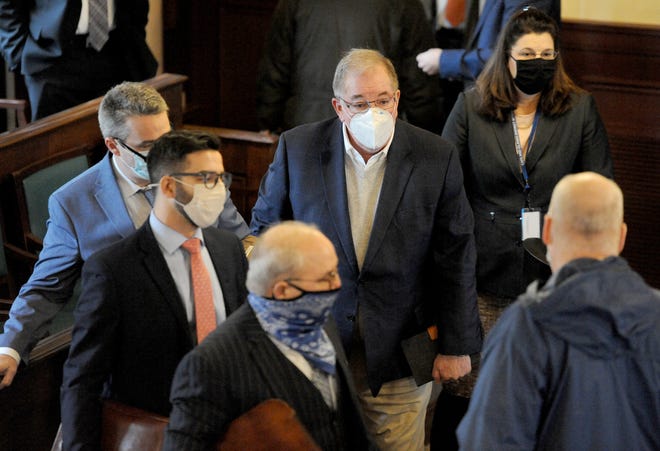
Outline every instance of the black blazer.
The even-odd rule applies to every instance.
[[[65,364],[61,398],[64,447],[92,445],[98,447],[100,434],[101,396],[113,398],[127,404],[167,416],[170,410],[169,393],[172,377],[181,358],[194,346],[184,307],[159,246],[147,221],[137,232],[92,256],[83,265],[82,292],[75,310],[75,321],[69,356]],[[204,229],[204,238],[220,281],[228,314],[236,310],[246,297],[245,280],[247,265],[242,245],[234,234],[214,228]]]
[[[479,95],[475,89],[460,94],[444,128],[443,136],[456,145],[460,153],[467,193],[475,218],[475,234],[477,246],[477,288],[479,292],[514,299],[536,278],[547,274],[549,270],[526,254],[521,244],[520,210],[525,206],[524,184],[514,146],[514,137],[511,121],[498,122],[478,114]],[[554,186],[566,174],[591,170],[612,178],[613,170],[607,135],[592,96],[588,94],[574,95],[572,108],[561,116],[552,118],[541,116],[533,143],[526,160],[531,188],[529,196],[530,206],[546,212]]]
[[[80,14],[81,0],[0,0],[0,48],[11,70],[21,69],[22,74],[34,74],[43,70],[55,63],[60,56],[67,53],[76,37],[75,33]],[[116,48],[115,55],[121,55],[122,60],[115,63],[122,64],[126,79],[141,80],[151,77],[155,72],[157,64],[145,41],[146,32],[145,28],[148,20],[149,0],[115,0],[115,28],[111,30],[108,45]]]
[[[282,399],[296,411],[298,418],[321,448],[327,450],[365,450],[371,447],[360,411],[359,404],[346,359],[333,320],[328,321],[325,329],[337,352],[337,375],[340,387],[338,408],[335,413],[327,406],[318,390],[277,348],[260,325],[251,307],[246,303],[181,361],[173,381],[171,399],[173,405],[164,445],[164,450],[211,450],[232,421],[262,401],[273,398]]]

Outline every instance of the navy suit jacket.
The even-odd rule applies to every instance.
[[[501,31],[514,13],[519,11],[526,6],[533,6],[547,13],[559,24],[560,20],[560,0],[487,0],[481,13],[478,21],[464,49],[443,49],[440,59],[440,77],[446,79],[475,80],[482,70],[486,62],[490,57]]]
[[[124,203],[112,166],[111,155],[109,152],[104,159],[54,192],[49,199],[49,216],[47,232],[44,238],[44,245],[31,276],[13,303],[9,318],[4,324],[4,333],[0,335],[0,347],[9,347],[16,350],[25,361],[31,349],[47,331],[52,319],[71,297],[83,264],[92,254],[134,233],[135,229]],[[219,219],[218,226],[233,232],[241,238],[249,234],[249,229],[228,195],[223,212]]]
[[[403,355],[401,340],[420,332],[435,323],[439,331],[438,351],[443,354],[461,355],[479,352],[481,344],[481,330],[476,305],[475,272],[475,253],[472,213],[463,188],[463,179],[458,155],[453,146],[438,136],[401,121],[397,121],[369,243],[361,272],[358,268],[351,232],[344,165],[345,154],[341,123],[337,118],[298,127],[281,135],[274,159],[261,183],[259,197],[252,213],[252,229],[257,234],[269,225],[281,220],[292,219],[313,223],[334,243],[338,256],[342,288],[333,310],[344,345],[350,350],[358,308],[362,324],[370,388],[376,394],[382,383],[410,375],[411,371]]]
[[[83,290],[75,311],[75,321],[69,355],[64,367],[61,404],[64,443],[65,449],[99,449],[101,424],[101,397],[109,397],[126,404],[167,416],[170,410],[169,397],[170,386],[176,367],[183,356],[193,348],[193,340],[183,304],[166,262],[148,222],[137,232],[92,256],[85,264],[83,270]],[[246,297],[245,280],[247,264],[241,242],[234,234],[213,228],[203,230],[204,242],[208,249],[222,288],[227,315],[236,310]]]
[[[337,412],[328,407],[318,389],[283,355],[260,325],[250,305],[246,303],[211,334],[181,361],[172,384],[171,400],[173,405],[164,445],[164,450],[211,450],[232,421],[264,400],[275,398],[283,400],[295,410],[298,418],[321,448],[327,450],[367,450],[370,445],[345,355],[333,321],[329,320],[324,328],[337,352],[336,366],[339,391]]]
[[[80,15],[81,7],[81,0],[0,0],[0,48],[11,70],[21,69],[22,74],[35,74],[51,66],[72,44]],[[155,72],[157,64],[145,41],[146,32],[145,27],[148,20],[149,0],[115,0],[115,28],[111,30],[109,39],[122,49],[123,62],[126,79],[141,80],[151,77]]]

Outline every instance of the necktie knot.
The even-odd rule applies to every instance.
[[[197,238],[191,238],[187,240],[180,246],[184,249],[190,253],[191,255],[200,253],[201,249],[201,240]]]

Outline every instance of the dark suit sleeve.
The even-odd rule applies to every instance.
[[[173,405],[163,447],[164,450],[186,450],[190,451],[214,449],[216,442],[226,429],[233,417],[229,412],[231,406],[236,404],[227,399],[225,395],[229,392],[222,370],[224,363],[212,365],[211,361],[215,356],[206,357],[208,353],[199,352],[198,347],[195,351],[188,353],[180,363],[178,367],[172,384],[171,399]],[[222,359],[216,355],[216,359]]]
[[[460,93],[444,127],[442,137],[446,139],[456,147],[459,153],[460,159],[464,168],[468,153],[468,127],[466,105],[466,98],[464,93]]]
[[[476,262],[476,250],[473,232],[474,228],[474,221],[472,212],[464,190],[462,172],[457,154],[452,148],[444,177],[444,186],[436,214],[433,238],[433,258],[434,272],[437,276],[435,290],[439,298],[437,321],[440,353],[446,355],[465,355],[480,352],[482,337],[481,324],[478,313],[475,272]]]
[[[280,137],[278,145],[273,161],[269,167],[261,182],[257,201],[252,211],[251,229],[254,235],[258,235],[273,223],[283,220],[292,219],[291,207],[289,199],[288,173],[287,160],[287,134],[285,133]]]
[[[112,280],[107,276],[108,270],[102,261],[92,257],[83,266],[83,289],[74,313],[75,321],[69,355],[64,367],[61,395],[61,408],[64,449],[100,449],[101,415],[101,404],[100,399],[104,384],[108,382],[117,343],[117,331],[120,321],[118,308],[111,301],[117,298]]]
[[[428,75],[419,69],[416,59],[416,55],[436,45],[432,31],[421,4],[418,0],[408,0],[403,2],[403,10],[400,14],[402,23],[401,38],[399,53],[400,62],[395,61],[401,91],[400,110],[406,120],[412,124],[439,134],[443,123],[442,110],[442,92],[436,78]]]
[[[585,100],[584,115],[584,121],[581,148],[581,171],[593,171],[601,174],[609,178],[613,178],[613,165],[606,130],[597,109],[594,98],[590,95],[587,95]]]
[[[28,33],[28,7],[31,2],[26,0],[0,0],[0,48],[10,70],[15,71],[19,69],[23,47]]]
[[[291,90],[291,68],[293,67],[294,29],[295,2],[283,0],[278,3],[273,15],[262,58],[258,67],[256,92],[257,102],[256,110],[259,129],[279,132],[284,124],[283,113],[285,109],[285,102]]]

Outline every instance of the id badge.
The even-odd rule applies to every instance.
[[[540,209],[534,208],[522,208],[521,213],[522,239],[523,240],[530,238],[541,238],[542,218],[542,213]]]

